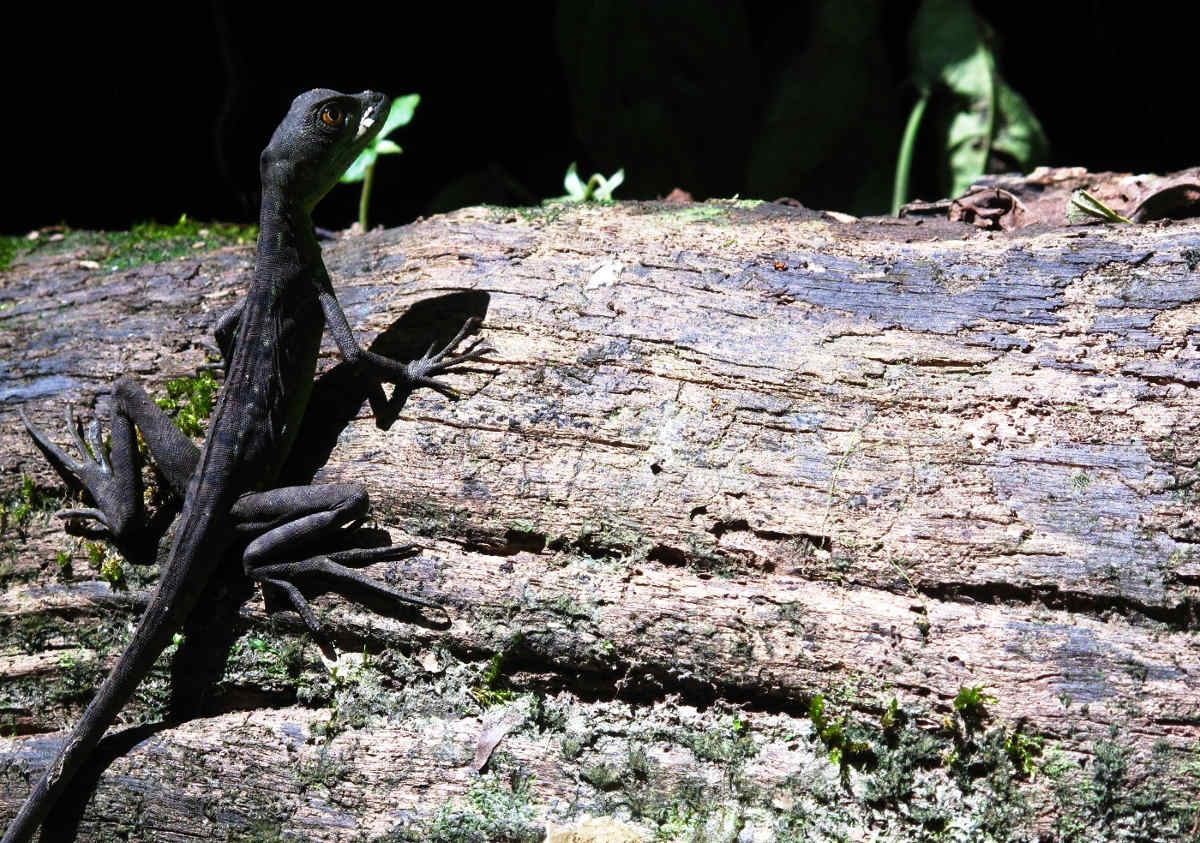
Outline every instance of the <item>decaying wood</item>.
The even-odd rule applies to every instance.
[[[532,725],[501,738],[502,768],[531,771],[538,821],[608,813],[651,832],[666,822],[586,771],[623,755],[620,740],[648,748],[650,790],[698,777],[738,810],[745,839],[772,839],[805,798],[796,781],[820,782],[843,812],[820,833],[878,834],[895,808],[864,796],[869,767],[837,770],[808,716],[814,695],[837,701],[847,716],[876,722],[894,696],[917,730],[948,735],[960,689],[983,686],[988,723],[1034,737],[1088,771],[1100,746],[1120,746],[1129,793],[1155,761],[1163,785],[1186,787],[1200,737],[1200,536],[1194,494],[1200,456],[1200,225],[1037,227],[1000,234],[932,220],[841,222],[795,207],[718,203],[512,210],[472,209],[327,245],[326,260],[358,336],[403,347],[429,344],[425,318],[436,312],[444,334],[462,315],[483,314],[494,360],[455,377],[465,400],[413,394],[387,429],[377,428],[329,348],[316,405],[328,421],[307,443],[296,478],[367,484],[379,527],[426,552],[374,571],[448,606],[449,625],[374,614],[336,596],[321,598],[341,639],[421,658],[479,661],[503,652],[509,689],[544,693],[569,714],[566,736]],[[422,720],[361,723],[324,744],[305,737],[322,709],[264,707],[261,697],[243,713],[209,714],[161,732],[115,761],[97,786],[82,828],[109,828],[134,803],[158,839],[218,839],[253,826],[257,804],[273,803],[272,826],[307,839],[366,839],[433,815],[468,786],[485,715],[465,709]],[[244,288],[251,252],[231,249],[113,274],[79,268],[80,254],[23,261],[0,277],[0,469],[10,498],[24,472],[48,489],[58,483],[17,424],[17,407],[58,436],[63,402],[105,410],[107,385],[121,373],[139,374],[150,390],[203,364],[215,318]],[[62,527],[42,519],[18,543],[0,612],[11,628],[40,614],[78,618],[111,612],[112,599],[81,557],[64,585],[52,573]],[[741,710],[756,750],[737,764],[738,788],[721,778],[731,762],[638,724],[661,717],[713,730]],[[22,735],[0,743],[8,768],[0,812],[13,812],[52,742]],[[10,639],[2,658],[6,677],[56,677],[55,641],[23,653]],[[1036,798],[1036,833],[1066,836],[1052,776],[1019,783]],[[344,779],[319,786],[288,772],[297,760],[331,752],[343,759]],[[10,707],[18,732],[53,731],[77,709]],[[715,812],[684,804],[705,835],[726,833]],[[615,717],[573,757],[563,745]],[[264,625],[260,601],[250,601],[241,622]]]

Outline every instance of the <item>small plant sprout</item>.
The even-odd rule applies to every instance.
[[[563,183],[568,194],[562,198],[567,202],[602,201],[611,201],[613,192],[624,180],[624,169],[620,169],[607,179],[600,173],[594,173],[585,184],[578,175],[576,162],[572,162],[568,168]]]
[[[1078,223],[1096,219],[1112,223],[1131,223],[1131,220],[1121,215],[1085,190],[1080,189],[1073,192],[1070,198],[1067,215],[1069,223]]]
[[[953,702],[954,709],[962,713],[981,712],[988,704],[997,702],[997,697],[984,693],[982,685],[961,687]]]
[[[373,180],[374,167],[378,156],[385,154],[394,154],[403,152],[401,146],[385,138],[390,132],[409,123],[420,100],[420,94],[411,94],[393,99],[390,110],[383,127],[377,135],[350,166],[340,180],[345,183],[362,182],[359,206],[359,224],[362,230],[366,232],[368,225],[368,209]]]

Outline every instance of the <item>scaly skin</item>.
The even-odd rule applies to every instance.
[[[7,830],[1,843],[28,841],[91,753],[194,605],[220,559],[236,540],[250,539],[243,559],[248,575],[286,595],[311,628],[318,622],[291,580],[311,573],[364,585],[393,598],[429,606],[339,565],[337,559],[375,559],[398,555],[393,548],[300,558],[315,538],[363,516],[367,505],[365,490],[355,485],[273,488],[308,401],[322,335],[327,323],[344,356],[372,380],[451,391],[433,376],[489,350],[477,341],[456,357],[447,355],[467,329],[442,351],[406,364],[359,349],[333,291],[313,230],[310,212],[383,125],[388,97],[370,91],[352,95],[316,89],[298,96],[261,156],[262,189],[261,228],[254,280],[243,302],[222,320],[218,335],[229,361],[226,380],[199,454],[174,432],[137,386],[123,378],[114,393],[112,466],[100,451],[78,463],[25,421],[38,445],[68,482],[88,490],[98,507],[73,513],[94,518],[119,542],[135,528],[140,505],[133,427],[141,428],[160,463],[169,463],[168,480],[187,488],[174,539],[156,591],[131,640],[56,757]]]

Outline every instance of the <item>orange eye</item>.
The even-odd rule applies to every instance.
[[[330,104],[323,107],[320,113],[320,117],[323,123],[327,126],[335,128],[341,126],[345,119],[345,115],[343,111],[335,105]]]

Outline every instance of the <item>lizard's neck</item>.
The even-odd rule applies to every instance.
[[[309,211],[277,188],[264,185],[260,214],[260,229],[256,273],[256,279],[268,279],[278,282],[286,281],[295,277],[305,269],[321,263],[321,252],[315,236]]]

